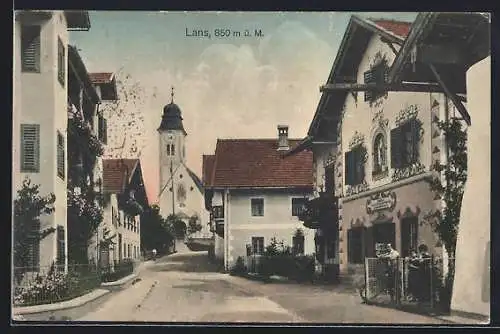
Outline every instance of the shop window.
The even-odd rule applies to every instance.
[[[364,155],[365,151],[362,145],[356,145],[352,150],[345,153],[345,165],[346,185],[350,185],[354,186],[362,183],[365,178],[365,159]]]
[[[421,127],[420,122],[415,118],[407,121],[391,131],[391,168],[405,168],[419,161],[419,143]]]
[[[348,230],[348,262],[352,264],[362,264],[364,261],[364,244],[363,240],[364,234],[364,228],[360,227],[356,227]]]

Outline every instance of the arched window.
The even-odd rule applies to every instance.
[[[383,133],[378,133],[375,137],[373,148],[373,176],[377,176],[387,171],[387,148],[386,139]]]

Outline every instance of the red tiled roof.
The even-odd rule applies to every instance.
[[[371,21],[381,28],[392,33],[393,34],[403,38],[406,38],[409,33],[412,23],[408,22],[398,21],[383,19],[372,19]]]
[[[284,152],[277,151],[278,144],[277,139],[223,139],[217,141],[211,186],[218,187],[313,187],[313,170],[312,151],[303,151],[288,157],[283,157]],[[289,139],[290,148],[294,147],[301,141],[297,139]]]
[[[139,163],[139,159],[103,159],[103,191],[109,193],[122,193],[128,183],[136,167]]]
[[[210,185],[210,180],[213,173],[213,168],[215,160],[215,155],[203,155],[202,168],[202,181],[203,185]]]
[[[109,83],[113,80],[114,74],[109,72],[100,72],[96,73],[89,73],[90,80],[91,80],[93,84],[104,84]]]

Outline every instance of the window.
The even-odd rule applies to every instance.
[[[167,156],[170,156],[171,155],[170,144],[167,144]]]
[[[58,130],[57,135],[57,174],[60,178],[64,180],[65,176],[65,144],[64,137]]]
[[[363,229],[362,227],[356,227],[348,230],[348,262],[352,264],[362,264],[364,260],[364,256]]]
[[[37,124],[21,124],[21,172],[39,172],[40,148],[40,126]]]
[[[65,263],[65,247],[66,249],[65,240],[65,230],[63,226],[57,226],[57,259],[56,261],[57,265],[64,265]]]
[[[350,151],[345,153],[345,181],[346,185],[357,185],[362,183],[365,177],[364,155],[363,149],[361,145],[357,145]]]
[[[24,266],[35,269],[39,268],[40,264],[40,241],[38,237],[40,230],[40,223],[38,222],[34,224],[32,232],[29,236],[28,246],[27,253],[27,262],[22,264]]]
[[[173,144],[167,144],[167,156],[174,156],[175,154],[175,145]]]
[[[36,25],[28,25],[26,26],[22,26],[21,31],[21,66],[23,72],[40,72],[40,39],[41,27]]]
[[[372,175],[379,175],[387,170],[387,156],[386,158],[387,152],[386,141],[385,137],[383,133],[378,133],[375,138],[373,148],[373,170]]]
[[[101,115],[99,115],[98,118],[98,133],[99,139],[103,144],[107,144],[107,119],[105,118]]]
[[[304,243],[305,239],[304,235],[296,235],[292,237],[292,250],[294,255],[303,254],[304,254]]]
[[[264,252],[264,237],[252,237],[252,250],[253,254],[263,254]]]
[[[173,144],[171,144],[171,154],[172,156],[175,155],[175,145]]]
[[[65,70],[66,64],[65,47],[61,39],[59,37],[58,39],[58,80],[63,87],[65,86],[66,68]]]
[[[260,198],[254,198],[252,199],[251,200],[251,215],[254,216],[264,216],[264,199]]]
[[[299,216],[305,209],[305,207],[307,200],[306,198],[292,198],[292,216]]]
[[[420,125],[417,119],[412,119],[407,121],[391,131],[391,168],[404,168],[418,162],[419,158],[419,147]]]
[[[387,66],[385,62],[381,62],[373,67],[369,70],[364,73],[364,84],[384,84],[387,80],[387,76],[388,72],[387,70]],[[374,101],[380,97],[384,95],[384,91],[379,89],[374,90],[366,91],[364,95],[364,101]]]

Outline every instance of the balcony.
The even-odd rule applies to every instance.
[[[302,213],[298,216],[299,220],[304,222],[304,226],[311,229],[316,229],[328,226],[333,221],[337,221],[338,213],[338,199],[330,193],[325,192],[321,192],[319,197],[312,199],[306,203],[306,206]]]
[[[220,205],[221,206],[213,206],[212,209],[212,215],[215,222],[223,221],[224,219],[224,206]]]

